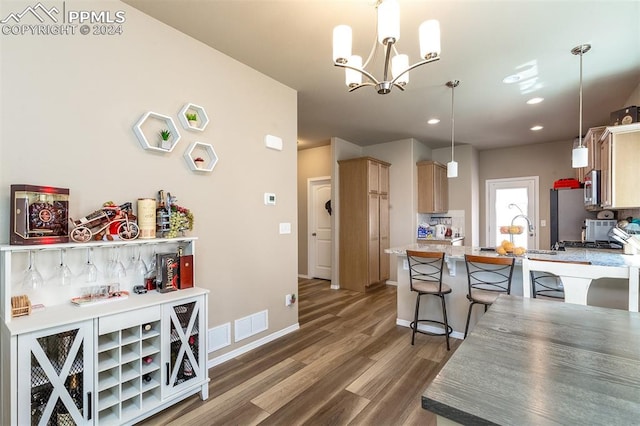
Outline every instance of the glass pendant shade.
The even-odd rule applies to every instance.
[[[346,78],[345,82],[348,87],[356,86],[362,83],[362,74],[359,72],[345,67],[345,78]],[[362,57],[356,55],[352,55],[349,59],[348,64],[355,67],[362,68]]]
[[[447,177],[450,178],[454,178],[458,176],[458,164],[456,161],[452,161],[448,163],[447,164]]]
[[[343,64],[348,62],[348,60],[351,56],[352,46],[352,28],[346,25],[339,25],[334,28],[333,33],[333,58],[334,62]]]
[[[392,75],[395,79],[399,75],[405,70],[409,68],[409,59],[408,55],[404,54],[400,54],[392,57]],[[405,72],[395,83],[402,84],[407,84],[409,81],[409,72]]]
[[[395,0],[386,0],[377,6],[378,30],[378,40],[380,44],[386,45],[386,42],[391,39],[396,43],[400,37],[400,11],[398,2]]]
[[[574,148],[572,152],[572,167],[577,168],[586,167],[588,164],[588,150],[586,146],[579,146]]]
[[[440,40],[440,28],[438,20],[429,20],[422,23],[419,28],[419,38],[421,57],[424,59],[428,59],[435,56],[439,56],[441,51]]]

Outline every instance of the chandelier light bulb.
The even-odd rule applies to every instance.
[[[380,44],[385,45],[389,42],[394,43],[398,41],[400,37],[400,12],[397,0],[385,0],[377,6],[378,31],[378,40]]]
[[[333,59],[335,63],[343,64],[347,63],[349,58],[351,57],[352,43],[352,28],[346,25],[339,25],[334,28],[333,33]]]
[[[458,177],[458,164],[456,161],[452,161],[448,163],[447,164],[447,177],[449,178],[453,178]]]
[[[362,74],[359,72],[349,68],[345,68],[345,72],[346,84],[349,87],[354,87],[360,85],[362,82]],[[362,57],[356,55],[352,55],[349,59],[348,64],[354,67],[358,67],[358,68],[362,67]]]
[[[439,57],[441,51],[440,40],[440,26],[438,20],[429,20],[422,23],[419,28],[419,38],[421,57],[424,59],[430,59],[434,57]]]

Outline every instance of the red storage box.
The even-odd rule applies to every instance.
[[[580,188],[580,182],[577,180],[573,178],[568,178],[566,179],[560,179],[555,181],[554,184],[553,189],[569,188],[571,189]]]

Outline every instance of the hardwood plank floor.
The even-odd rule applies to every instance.
[[[410,329],[396,325],[396,287],[382,286],[366,294],[345,290],[331,290],[329,281],[299,279],[299,330],[208,370],[211,379],[209,400],[203,401],[196,395],[140,423],[144,425],[398,425],[435,425],[435,416],[420,407],[421,394],[461,341],[451,338],[451,352],[447,352],[444,338],[417,334],[415,346],[410,345],[411,336]]]

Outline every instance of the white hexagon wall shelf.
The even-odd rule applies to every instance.
[[[168,116],[150,111],[144,114],[136,124],[133,129],[139,142],[144,149],[164,153],[171,152],[180,140],[181,136],[172,118]],[[162,140],[159,134],[163,130],[169,130],[172,134],[165,145]]]
[[[184,157],[191,170],[197,172],[211,172],[218,162],[218,158],[212,145],[196,141],[196,142],[191,143],[184,153]],[[196,161],[199,157],[203,161]]]
[[[178,114],[179,120],[184,128],[190,130],[203,131],[209,123],[209,119],[203,107],[197,105],[192,103],[187,103],[183,107]],[[187,114],[195,114],[197,118],[196,122],[187,120]]]

